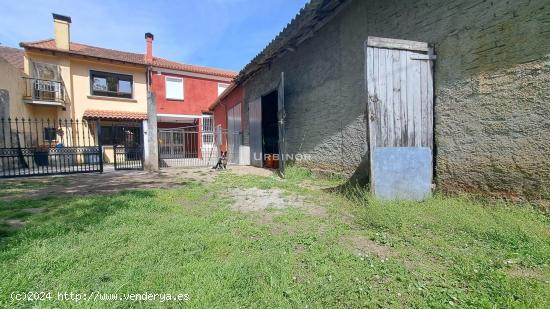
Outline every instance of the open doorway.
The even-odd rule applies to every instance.
[[[279,134],[277,114],[278,114],[278,95],[277,91],[274,91],[262,97],[261,104],[261,108],[262,120],[261,124],[262,128],[262,153],[264,154],[262,158],[264,167],[271,168],[278,168],[279,140]]]

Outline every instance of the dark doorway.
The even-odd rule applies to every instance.
[[[274,91],[262,97],[262,104],[261,108],[262,114],[262,153],[264,154],[263,159],[263,166],[270,168],[277,168],[278,163],[279,145],[279,138],[277,114],[278,112],[278,96],[277,91]]]

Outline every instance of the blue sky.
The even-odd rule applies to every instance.
[[[90,0],[86,1],[52,0],[46,1],[28,0],[0,0],[2,15],[0,22],[0,43],[4,46],[18,47],[19,42],[53,38],[53,29],[52,12],[70,16],[72,20],[71,29],[71,41],[113,49],[143,53],[145,48],[144,33],[151,32],[155,35],[154,55],[181,62],[229,69],[238,71],[268,44],[298,12],[308,0],[174,0],[170,1],[138,0],[108,1]]]

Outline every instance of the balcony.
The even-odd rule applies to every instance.
[[[23,99],[25,103],[42,105],[59,106],[64,106],[66,102],[66,93],[64,85],[61,81],[47,80],[33,78],[23,77],[24,83]]]

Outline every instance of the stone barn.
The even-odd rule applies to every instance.
[[[263,158],[254,159],[254,152],[283,152],[308,158],[297,162],[313,168],[347,174],[355,181],[368,182],[372,168],[370,150],[375,146],[420,146],[429,148],[433,155],[433,180],[439,189],[449,192],[474,192],[510,197],[548,198],[550,184],[550,5],[547,0],[492,1],[482,0],[423,0],[415,1],[393,0],[312,0],[299,13],[240,73],[235,80],[244,93],[242,111],[243,145],[250,146],[252,165],[264,166]]]

